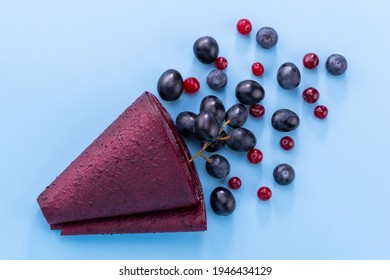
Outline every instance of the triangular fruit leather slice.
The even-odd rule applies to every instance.
[[[61,229],[61,235],[75,235],[98,234],[110,234],[133,233],[160,232],[173,232],[196,231],[202,231],[206,230],[206,226],[205,211],[203,201],[196,207],[183,208],[151,213],[146,213],[108,218],[104,218],[100,219],[66,223],[53,225],[52,229]]]
[[[37,200],[44,216],[53,229],[61,229],[63,234],[99,234],[153,232],[206,231],[206,216],[202,189],[195,166],[190,160],[191,156],[187,147],[176,128],[168,112],[153,94],[145,92],[131,105],[58,176],[39,196]]]

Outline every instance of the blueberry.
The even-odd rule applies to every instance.
[[[220,179],[224,179],[225,178],[229,175],[230,171],[230,165],[227,159],[220,155],[217,154],[210,156],[206,162],[205,166],[207,171],[212,177]]]
[[[200,106],[200,112],[209,112],[213,113],[215,117],[221,125],[222,121],[223,122],[225,115],[225,108],[221,100],[216,96],[212,95],[208,95],[202,99]]]
[[[206,81],[209,87],[214,90],[219,90],[225,87],[228,81],[227,76],[224,71],[216,69],[214,70],[212,70],[208,75]]]
[[[218,140],[218,138],[223,138],[227,136],[227,134],[223,129],[219,134],[217,138],[207,146],[206,151],[209,152],[215,152],[221,149],[225,146],[226,146],[226,140]],[[202,148],[205,142],[201,142],[201,143]]]
[[[158,81],[157,86],[157,90],[161,98],[166,101],[172,101],[176,100],[182,95],[184,87],[184,84],[183,79],[180,73],[176,70],[172,69],[168,69],[161,75]]]
[[[265,94],[263,87],[257,82],[253,80],[243,80],[237,84],[235,91],[236,98],[238,99],[240,103],[248,105],[256,104],[260,102],[264,98]]]
[[[229,108],[225,115],[225,121],[230,120],[229,126],[235,128],[240,127],[246,122],[248,115],[248,110],[245,105],[238,103]]]
[[[190,138],[195,136],[194,135],[193,128],[195,120],[197,116],[194,112],[185,111],[180,113],[179,113],[176,118],[176,127],[178,132],[184,137]]]
[[[328,58],[325,65],[326,66],[326,70],[331,74],[337,76],[343,74],[347,69],[347,61],[345,57],[339,54],[333,54],[328,57]]]
[[[278,40],[278,35],[276,31],[273,28],[269,27],[263,27],[257,32],[256,36],[256,40],[257,42],[260,46],[261,47],[265,49],[269,49],[273,47],[277,44]]]
[[[224,187],[219,186],[221,187],[216,187],[212,192],[210,196],[210,201],[211,207],[216,214],[219,215],[223,216],[227,216],[233,213],[235,209],[236,205],[236,201],[234,196],[231,191]]]
[[[255,136],[250,130],[243,128],[233,128],[229,133],[229,139],[227,142],[228,147],[236,151],[248,151],[255,147],[257,141]]]
[[[287,132],[291,131],[295,129],[299,126],[300,122],[298,115],[294,112],[288,109],[279,109],[272,115],[271,122],[273,128],[281,132]]]
[[[201,62],[205,64],[209,64],[214,62],[218,56],[219,52],[219,47],[217,41],[212,37],[208,36],[204,36],[196,40],[193,46],[193,51],[197,59]]]
[[[209,112],[202,112],[196,117],[193,128],[195,138],[196,138],[200,141],[211,141],[218,136],[220,128],[220,125],[213,113]]]
[[[299,70],[296,65],[290,62],[286,62],[279,67],[277,74],[277,80],[280,86],[285,89],[293,89],[297,87],[300,83],[301,79],[301,75]]]
[[[276,166],[273,172],[273,176],[276,183],[280,185],[287,185],[291,183],[292,183],[295,178],[295,172],[292,166],[288,165],[290,164],[283,163]]]

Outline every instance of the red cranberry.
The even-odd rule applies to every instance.
[[[259,62],[256,62],[252,64],[252,73],[256,76],[260,76],[264,73],[264,69],[263,65]]]
[[[319,59],[317,55],[314,53],[307,53],[303,58],[303,65],[308,69],[313,69],[317,67],[319,63]]]
[[[309,87],[304,90],[302,94],[303,99],[308,103],[313,103],[317,102],[319,98],[319,94],[318,90],[312,87]]]
[[[233,177],[229,179],[228,184],[231,189],[236,190],[240,188],[242,183],[240,179],[241,178],[235,177]]]
[[[190,77],[184,80],[184,91],[191,94],[195,93],[199,90],[200,86],[200,85],[199,81],[195,78],[194,77]]]
[[[249,109],[249,111],[250,115],[256,118],[259,118],[263,116],[265,112],[265,107],[259,104],[252,104]]]
[[[217,69],[222,70],[226,69],[228,65],[228,62],[226,58],[224,57],[217,57],[215,61],[215,65]]]
[[[258,189],[257,194],[258,198],[263,201],[266,201],[270,199],[272,195],[272,193],[271,189],[265,186],[263,186]]]
[[[287,136],[285,136],[280,139],[280,146],[285,150],[291,150],[294,146],[294,141],[291,137]]]
[[[247,154],[247,157],[250,162],[254,164],[257,164],[261,162],[263,158],[263,154],[262,153],[259,149],[254,148],[250,150],[249,150]]]
[[[316,106],[314,110],[314,114],[317,118],[321,119],[325,119],[326,118],[328,114],[328,110],[326,106],[320,105],[318,106]]]
[[[243,35],[246,35],[250,33],[252,29],[252,25],[250,21],[247,19],[240,19],[237,23],[236,27],[239,33]]]

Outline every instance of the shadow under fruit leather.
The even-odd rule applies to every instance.
[[[56,260],[90,259],[88,260],[104,259],[182,259],[183,254],[189,259],[198,259],[202,257],[201,248],[201,244],[207,233],[208,232],[166,233],[122,234],[102,235],[91,235],[61,236],[59,231],[51,230],[39,209],[34,214],[31,224],[31,230],[27,235],[25,242],[25,251],[23,259]]]

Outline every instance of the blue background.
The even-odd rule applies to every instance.
[[[10,1],[0,0],[0,224],[0,259],[390,259],[390,242],[389,117],[390,16],[387,1],[340,1],[332,0],[310,1],[177,1]],[[183,233],[62,237],[55,231],[50,231],[35,200],[39,193],[92,141],[130,104],[145,90],[156,93],[156,84],[161,73],[169,68],[176,68],[184,77],[195,76],[201,81],[201,90],[194,97],[184,94],[178,102],[163,103],[174,118],[182,110],[197,111],[201,99],[207,94],[217,94],[228,108],[235,103],[234,88],[239,81],[249,78],[257,80],[265,87],[266,95],[263,104],[267,110],[263,120],[250,118],[245,126],[253,130],[258,138],[257,147],[263,151],[265,160],[259,165],[249,165],[245,154],[222,150],[232,165],[231,176],[241,176],[244,185],[235,194],[237,201],[236,211],[230,217],[219,217],[211,211],[208,198],[214,186],[227,185],[227,180],[216,180],[206,174],[202,158],[196,160],[207,203],[208,231],[203,233]],[[193,56],[192,43],[202,35],[212,35],[220,44],[220,55],[228,58],[228,86],[220,94],[208,89],[204,79],[214,66],[201,65]],[[282,134],[273,130],[270,124],[271,112],[283,107],[293,109],[301,116],[301,127],[290,134],[296,141],[296,147],[288,153],[277,145]],[[302,82],[297,90],[285,91],[276,84],[277,67],[287,60],[296,63],[302,72]],[[302,90],[309,86],[317,87],[321,95],[319,103],[329,107],[329,116],[324,122],[314,118],[312,112],[314,105],[305,104],[301,97]],[[276,186],[271,177],[275,165],[282,162],[293,164],[297,174],[295,182],[287,187]],[[327,75],[323,63],[331,53],[341,53],[348,59],[349,67],[345,75],[337,77]],[[272,26],[279,32],[279,42],[275,49],[263,50],[255,43],[255,33],[262,26]],[[314,72],[304,69],[300,60],[308,52],[316,52],[320,58],[320,66]],[[243,17],[252,20],[253,30],[249,37],[240,36],[235,29],[236,22]],[[261,185],[268,185],[273,191],[273,198],[267,202],[257,200],[256,191]],[[251,74],[250,66],[255,61],[261,61],[265,67],[265,75],[259,78]],[[198,152],[198,145],[189,143],[192,153]]]

